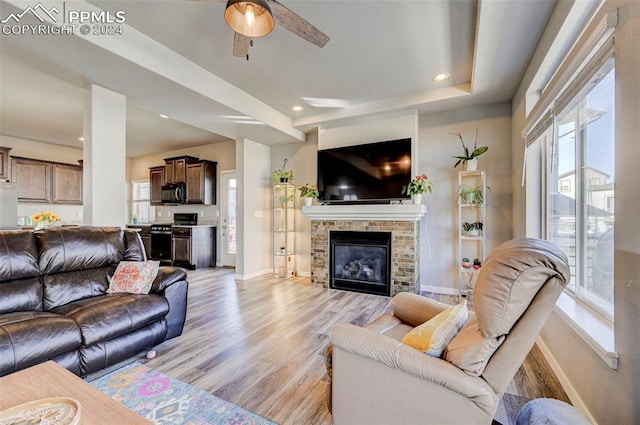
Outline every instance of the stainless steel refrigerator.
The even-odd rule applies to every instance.
[[[16,183],[6,182],[0,182],[0,230],[17,229],[18,215],[18,192]]]

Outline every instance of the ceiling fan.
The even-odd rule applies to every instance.
[[[294,12],[275,0],[228,0],[224,16],[227,23],[235,32],[234,37],[233,56],[248,58],[248,51],[253,39],[267,35],[274,29],[276,23],[298,36],[321,48],[325,46],[329,40],[328,36]]]

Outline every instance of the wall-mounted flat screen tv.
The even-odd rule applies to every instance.
[[[318,151],[318,185],[320,201],[330,203],[387,202],[391,200],[406,199],[410,196],[402,194],[402,188],[411,181],[411,138],[396,140],[322,150]]]

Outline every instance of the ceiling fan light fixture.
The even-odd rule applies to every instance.
[[[273,31],[275,23],[269,4],[264,0],[253,0],[249,1],[237,0],[228,0],[224,16],[226,22],[234,31],[245,36],[253,38],[265,36]]]

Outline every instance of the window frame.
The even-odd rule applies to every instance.
[[[140,211],[140,207],[136,209],[136,205],[146,206],[147,215],[146,220],[139,214],[139,219],[141,223],[149,222],[150,218],[149,216],[150,200],[150,180],[148,179],[138,179],[136,180],[131,180],[130,184],[131,190],[131,209],[130,213],[132,218],[136,211]],[[138,192],[135,187],[136,184],[147,184],[149,187],[148,191],[149,197],[147,198],[136,198]]]

